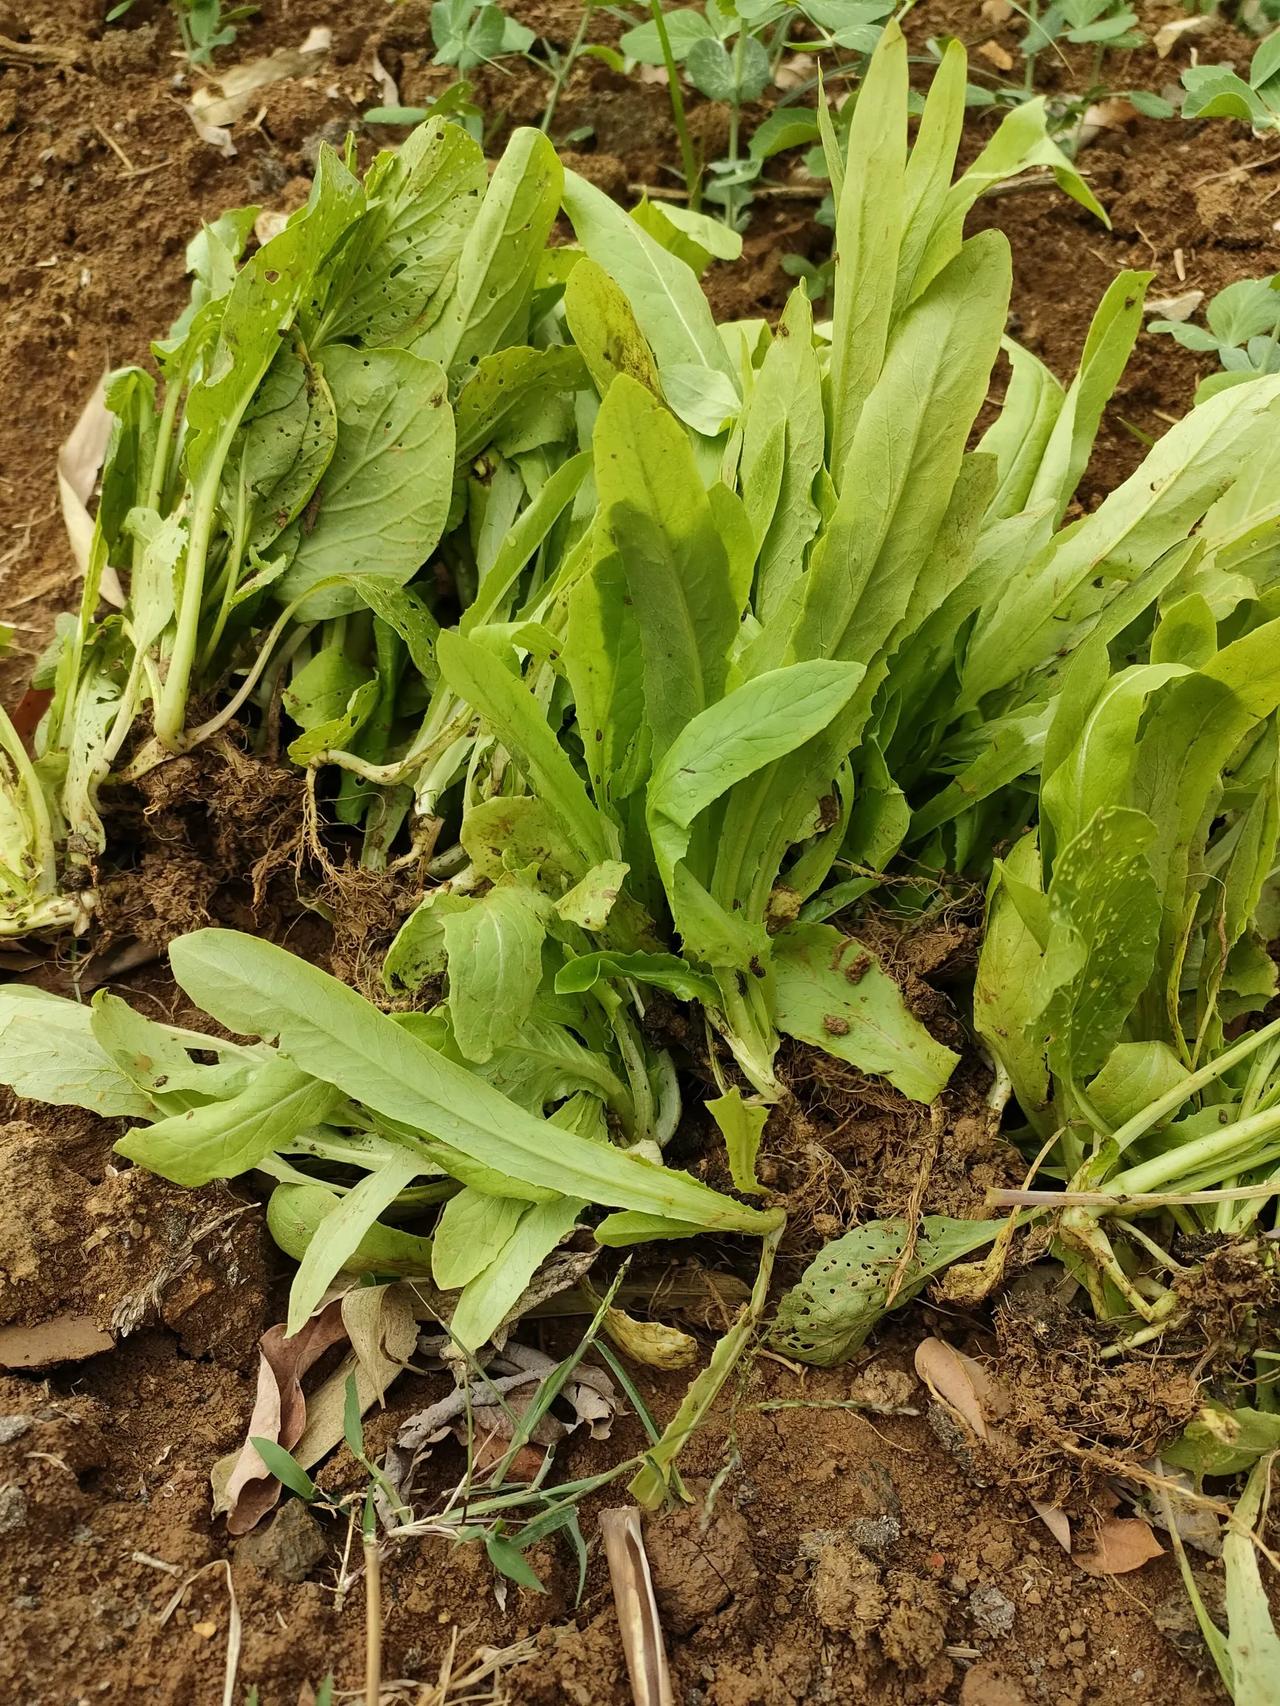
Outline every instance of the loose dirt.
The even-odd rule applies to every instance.
[[[1115,1583],[1087,1577],[1066,1557],[1022,1495],[1061,1469],[1046,1440],[1149,1451],[1188,1414],[1200,1345],[1114,1373],[1016,1281],[995,1322],[921,1304],[845,1369],[809,1372],[760,1356],[741,1372],[682,1461],[696,1506],[650,1519],[646,1539],[681,1703],[717,1706],[860,1700],[998,1706],[1182,1706],[1220,1698],[1168,1556]],[[185,1192],[112,1163],[116,1127],[74,1112],[10,1106],[0,1139],[0,1322],[39,1363],[42,1323],[116,1334],[115,1348],[71,1364],[0,1375],[0,1601],[8,1631],[0,1687],[14,1706],[102,1700],[216,1706],[235,1602],[244,1633],[235,1700],[256,1686],[261,1706],[303,1706],[326,1673],[353,1691],[363,1680],[363,1588],[338,1592],[347,1528],[287,1502],[273,1526],[233,1544],[209,1513],[209,1467],[241,1439],[252,1401],[257,1335],[281,1316],[287,1265],[266,1237],[259,1204],[229,1188]],[[312,72],[265,88],[225,158],[196,136],[181,106],[194,86],[164,6],[139,0],[121,25],[103,29],[101,0],[14,0],[0,7],[0,157],[8,218],[0,271],[0,613],[19,630],[0,683],[10,706],[76,585],[57,510],[54,455],[103,368],[139,359],[184,303],[183,247],[200,220],[248,200],[286,211],[304,198],[317,149],[386,97],[373,54],[409,104],[439,92],[451,75],[430,64],[428,7],[419,0],[269,0],[221,65],[299,45],[315,25],[332,30],[332,46]],[[1280,162],[1238,126],[1123,119],[1080,154],[1112,225],[1107,230],[1051,189],[1031,188],[980,205],[974,221],[1008,230],[1016,259],[1014,335],[1069,377],[1096,301],[1120,267],[1153,270],[1152,294],[1204,290],[1280,268]],[[170,1015],[182,1007],[161,966],[127,971],[181,930],[211,919],[286,935],[361,985],[406,896],[381,888],[356,896],[296,859],[296,780],[238,763],[234,746],[155,774],[160,792],[125,803],[132,854],[107,886],[104,916],[116,940],[88,970]],[[798,1049],[783,1059],[799,1111],[766,1134],[763,1176],[797,1213],[783,1275],[857,1213],[974,1212],[988,1186],[1014,1180],[1021,1163],[985,1115],[981,1066],[966,1062],[937,1122],[893,1095]],[[505,1649],[490,1687],[531,1706],[610,1706],[629,1697],[607,1575],[594,1535],[599,1496],[582,1510],[592,1554],[581,1599],[570,1550],[548,1541],[531,1555],[547,1594],[509,1587],[503,1609],[484,1555],[431,1538],[395,1549],[384,1564],[384,1671],[414,1701],[455,1653],[458,1674],[477,1647]],[[586,60],[567,82],[554,128],[573,164],[618,195],[675,184],[667,92]],[[935,1331],[982,1356],[1023,1395],[1013,1422],[1026,1473],[975,1456],[911,1372],[914,1343]],[[1081,501],[1096,504],[1189,401],[1204,363],[1166,340],[1144,335],[1105,421]],[[707,284],[718,314],[771,314],[785,301],[784,253],[821,257],[812,199],[762,200],[739,267],[713,270]],[[974,916],[962,908],[939,929],[875,941],[894,960],[910,1002],[944,1041],[964,1045],[964,982],[975,952]],[[975,6],[926,1],[909,16],[914,47],[942,32],[1016,52],[1015,34]],[[548,86],[538,73],[489,69],[478,78],[480,103],[502,126],[539,120]],[[442,1376],[406,1376],[367,1427],[373,1449],[441,1389]],[[562,1447],[564,1474],[591,1473],[643,1444],[630,1419],[605,1440]],[[510,9],[563,48],[579,21],[570,0],[516,0]],[[1112,72],[1116,87],[1176,85],[1186,46],[1163,62],[1144,52]],[[637,1372],[639,1392],[660,1422],[677,1406],[685,1378]],[[1057,1483],[1081,1525],[1107,1510],[1095,1481]],[[1219,24],[1195,42],[1204,59],[1247,59],[1245,40]],[[694,101],[690,122],[712,155],[724,145],[724,114]],[[1252,1276],[1231,1272],[1213,1294],[1268,1308]],[[462,1450],[448,1441],[430,1460],[441,1490],[462,1474]],[[359,1470],[342,1449],[321,1476],[329,1489],[355,1489]],[[1196,1560],[1206,1603],[1221,1600],[1220,1566]],[[691,1130],[688,1155],[712,1178],[720,1163]],[[362,926],[336,939],[326,919],[339,902]],[[1048,87],[1086,73],[1043,56]],[[971,158],[993,123],[977,112],[965,135]],[[564,1329],[529,1328],[529,1341],[565,1350]],[[1173,13],[1149,5],[1148,28]]]

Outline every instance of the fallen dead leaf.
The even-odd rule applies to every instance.
[[[1183,36],[1203,33],[1212,27],[1215,21],[1214,16],[1208,13],[1177,18],[1161,26],[1154,34],[1152,40],[1159,58],[1163,59],[1167,57]]]
[[[63,520],[79,572],[83,577],[89,561],[94,525],[88,507],[107,448],[114,418],[105,405],[105,371],[57,454],[56,467]],[[108,567],[103,573],[101,586],[102,596],[118,608],[123,604],[123,596],[116,573]]]
[[[776,88],[786,91],[800,86],[808,81],[813,75],[816,64],[814,57],[808,54],[798,53],[785,57],[779,64],[774,80]]]
[[[331,31],[324,27],[313,28],[299,49],[281,49],[270,55],[231,67],[195,93],[186,110],[199,132],[201,125],[224,129],[242,118],[253,104],[258,91],[277,82],[308,74],[314,71],[331,44]]]
[[[1065,1513],[1057,1507],[1032,1498],[1030,1502],[1043,1523],[1064,1551],[1070,1554],[1072,1543],[1070,1523]]]
[[[1143,311],[1148,315],[1180,323],[1185,322],[1204,300],[1205,292],[1193,289],[1173,296],[1148,298]]]
[[[976,48],[977,54],[998,69],[1007,72],[1013,69],[1015,62],[1014,55],[996,41],[985,41]]]
[[[674,1697],[656,1599],[643,1540],[639,1508],[631,1507],[601,1511],[598,1524],[606,1552],[622,1644],[635,1706],[673,1706]]]
[[[236,157],[237,151],[228,128],[208,122],[198,116],[188,106],[187,111],[199,139],[216,150],[224,159]]]
[[[977,1361],[935,1337],[922,1341],[916,1350],[914,1362],[916,1373],[939,1400],[950,1407],[980,1439],[989,1440],[993,1437],[988,1421],[1006,1415],[1010,1406],[1008,1396]]]
[[[399,90],[395,79],[384,65],[375,49],[371,57],[370,74],[380,90],[382,106],[393,107],[400,105]]]
[[[286,228],[290,215],[285,211],[265,209],[256,216],[253,229],[255,238],[260,245],[264,245]]]
[[[269,1472],[251,1441],[255,1436],[275,1441],[290,1451],[302,1437],[306,1421],[306,1404],[301,1385],[302,1377],[326,1350],[346,1336],[341,1299],[327,1305],[289,1339],[282,1324],[273,1325],[261,1338],[257,1394],[246,1437],[223,1493],[228,1509],[227,1528],[232,1535],[246,1534],[279,1500],[282,1486]]]
[[[1105,1519],[1098,1527],[1091,1550],[1073,1554],[1073,1560],[1080,1569],[1091,1575],[1113,1575],[1131,1572],[1164,1553],[1151,1527],[1144,1519],[1113,1517]]]
[[[1014,8],[1009,0],[982,0],[979,13],[986,22],[998,25],[1008,22],[1014,16]]]
[[[1105,131],[1122,131],[1139,116],[1137,110],[1129,100],[1122,96],[1106,98],[1088,107],[1081,119],[1077,134],[1077,147],[1086,147]]]

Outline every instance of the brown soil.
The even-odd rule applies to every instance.
[[[267,1532],[233,1544],[209,1514],[208,1469],[241,1438],[252,1402],[256,1337],[280,1313],[286,1264],[266,1238],[259,1205],[225,1188],[187,1193],[110,1163],[115,1127],[77,1114],[21,1108],[0,1134],[0,1332],[68,1316],[116,1333],[116,1347],[79,1364],[0,1377],[0,1599],[10,1637],[0,1661],[0,1691],[16,1706],[102,1699],[193,1706],[219,1702],[231,1609],[224,1572],[208,1569],[163,1616],[192,1573],[227,1557],[244,1632],[236,1700],[256,1684],[262,1706],[301,1706],[328,1670],[351,1691],[363,1681],[363,1587],[336,1594],[344,1532],[289,1503]],[[1083,1576],[1039,1523],[1005,1471],[973,1456],[911,1374],[911,1345],[928,1331],[966,1339],[969,1321],[920,1306],[852,1366],[824,1374],[757,1357],[691,1443],[682,1465],[700,1505],[650,1520],[645,1531],[680,1702],[701,1706],[855,1700],[1001,1706],[1187,1706],[1219,1697],[1169,1557],[1115,1583]],[[4,682],[8,704],[76,587],[56,508],[55,453],[102,368],[139,359],[184,302],[182,249],[200,219],[247,200],[289,209],[304,196],[316,148],[385,96],[371,69],[374,49],[409,103],[450,80],[432,65],[423,0],[268,0],[227,61],[297,46],[315,24],[333,29],[333,49],[314,75],[273,85],[235,130],[236,156],[226,160],[198,139],[180,104],[192,86],[164,6],[139,0],[122,25],[103,30],[104,0],[15,0],[0,7],[0,148],[8,218],[0,274],[0,614],[19,626]],[[1068,377],[1095,302],[1121,266],[1153,269],[1153,294],[1217,288],[1280,267],[1280,165],[1239,126],[1128,120],[1080,156],[1112,219],[1110,232],[1051,190],[1025,190],[983,204],[974,219],[1009,231],[1017,265],[1015,334]],[[113,933],[154,948],[206,918],[306,937],[355,983],[407,897],[329,887],[361,928],[336,941],[299,901],[293,866],[296,783],[240,765],[231,748],[159,772],[151,793],[130,803],[134,864],[108,883],[103,914]],[[606,1706],[629,1698],[607,1575],[595,1536],[600,1497],[583,1508],[592,1561],[581,1602],[569,1553],[550,1541],[532,1554],[548,1594],[511,1589],[501,1610],[484,1556],[435,1538],[397,1547],[384,1563],[384,1675],[426,1682],[437,1675],[456,1631],[460,1659],[481,1645],[514,1648],[501,1675],[511,1701]],[[802,1115],[766,1135],[765,1174],[814,1239],[842,1230],[851,1213],[973,1212],[987,1186],[1014,1177],[1018,1159],[984,1117],[980,1069],[965,1067],[937,1125],[901,1099],[797,1050],[785,1060]],[[1197,1346],[1132,1375],[1110,1371],[1037,1304],[1019,1314],[1017,1284],[986,1351],[1029,1398],[1014,1417],[1029,1474],[1046,1440],[1148,1451],[1187,1414]],[[665,92],[585,59],[564,90],[556,124],[577,166],[613,192],[671,185],[675,147]],[[1166,339],[1144,336],[1105,422],[1082,498],[1095,503],[1189,400],[1202,364]],[[810,200],[762,201],[741,265],[707,281],[719,314],[773,312],[791,285],[777,264],[785,252],[822,253]],[[943,1039],[963,1043],[963,977],[975,950],[971,918],[891,946],[910,1001]],[[1016,49],[975,3],[927,0],[910,15],[914,42],[945,32]],[[483,104],[506,123],[538,121],[547,87],[538,73],[489,70],[479,80]],[[400,1418],[440,1395],[442,1375],[403,1379],[368,1435],[379,1450]],[[631,1420],[606,1442],[568,1443],[557,1472],[587,1473],[641,1447]],[[578,20],[572,0],[516,0],[510,9],[564,47]],[[1114,72],[1115,86],[1166,87],[1189,58],[1185,41],[1166,62],[1146,52]],[[678,1404],[685,1379],[639,1374],[639,1388],[660,1421]],[[723,146],[723,114],[694,101],[690,123],[711,156]],[[1248,44],[1216,23],[1201,56],[1244,61]],[[448,1442],[431,1459],[441,1489],[461,1474],[461,1449]],[[178,1000],[161,972],[132,989],[170,1013]],[[321,1477],[337,1489],[358,1484],[354,1460],[340,1451]],[[1208,1604],[1220,1600],[1219,1566],[1197,1564]],[[1252,1276],[1231,1274],[1225,1290],[1256,1307]],[[974,153],[993,121],[975,114],[965,144]],[[1048,85],[1082,73],[1044,57]],[[1161,2],[1142,8],[1149,27],[1171,14]]]

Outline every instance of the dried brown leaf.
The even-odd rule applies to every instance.
[[[1134,1571],[1152,1559],[1164,1554],[1149,1523],[1139,1517],[1124,1518],[1111,1516],[1105,1519],[1098,1525],[1092,1548],[1088,1551],[1073,1554],[1073,1560],[1079,1568],[1091,1575],[1115,1575]]]

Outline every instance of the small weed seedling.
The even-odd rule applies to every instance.
[[[1216,354],[1224,371],[1202,380],[1194,401],[1199,402],[1221,390],[1265,374],[1280,373],[1280,273],[1264,279],[1236,281],[1214,296],[1205,309],[1206,326],[1163,319],[1150,322],[1149,331],[1169,334],[1189,350]]]
[[[700,173],[693,162],[676,68],[703,97],[729,106],[729,137],[726,157],[708,164],[709,182],[700,193],[722,208],[725,224],[741,231],[751,205],[752,189],[767,158],[815,137],[813,114],[779,109],[763,123],[743,154],[742,111],[773,83],[784,53],[795,48],[811,54],[841,49],[855,51],[861,58],[873,50],[892,7],[877,0],[851,5],[841,0],[801,0],[795,5],[772,0],[711,0],[704,10],[682,7],[663,13],[658,0],[651,0],[652,17],[621,37],[620,48],[632,62],[666,67],[669,74],[673,116],[681,141],[683,170],[691,206],[698,206]],[[818,32],[816,40],[792,41],[789,29],[801,17]]]
[[[1280,30],[1275,30],[1261,42],[1253,55],[1247,81],[1226,65],[1193,66],[1182,73],[1182,82],[1186,91],[1182,111],[1183,118],[1231,117],[1248,122],[1257,135],[1280,129]]]
[[[208,65],[216,49],[232,45],[237,37],[237,26],[256,13],[258,7],[253,4],[223,6],[223,0],[172,0],[186,58],[194,65]],[[121,0],[107,14],[106,23],[114,22],[131,10],[136,0]]]

